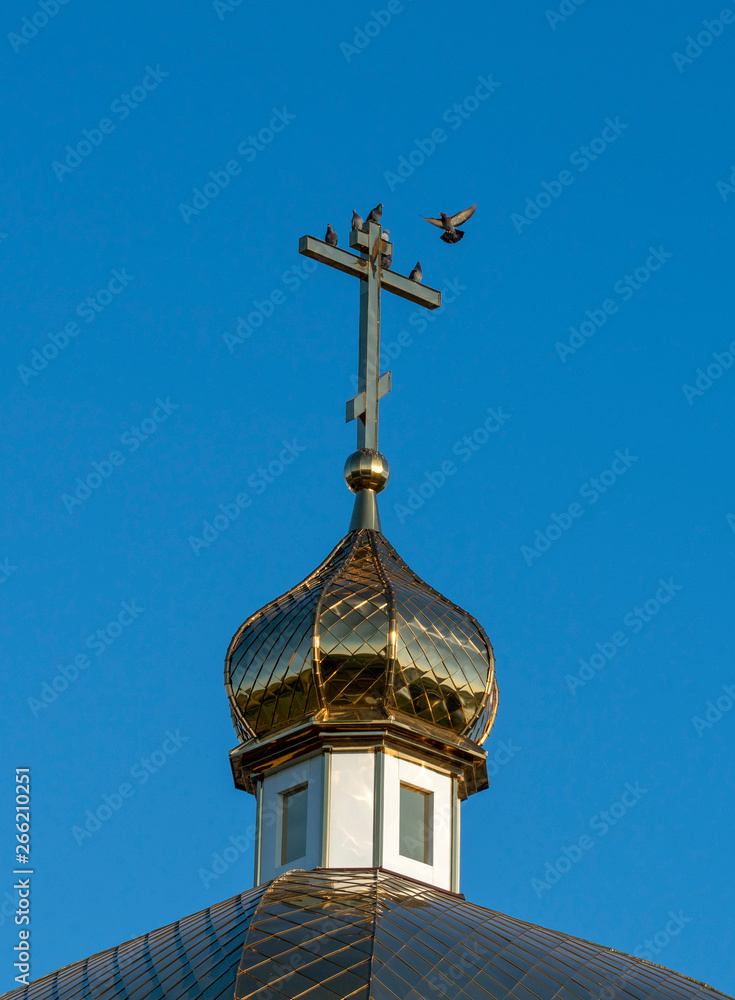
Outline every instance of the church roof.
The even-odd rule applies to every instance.
[[[351,531],[309,577],[247,619],[232,639],[225,662],[225,679],[236,729],[245,741],[310,717],[351,720],[379,719],[395,713],[444,728],[482,744],[494,720],[497,702],[493,651],[489,639],[476,619],[425,583],[409,568],[381,532],[367,528]]]
[[[699,1000],[727,1000],[723,994],[699,982],[639,958],[497,913],[466,901],[463,897],[378,869],[317,870],[308,872],[297,870],[170,925],[66,967],[5,995],[4,1000],[273,1000],[492,1000]]]

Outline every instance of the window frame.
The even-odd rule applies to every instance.
[[[309,782],[308,780],[278,792],[279,832],[278,855],[279,859],[278,869],[297,861],[306,856],[308,849],[308,798]],[[302,792],[306,793],[303,838],[304,852],[298,856],[287,859],[288,837],[288,799]]]
[[[398,852],[402,858],[432,867],[434,862],[434,806],[435,794],[433,790],[423,788],[409,781],[399,780]],[[424,831],[423,844],[423,857],[420,858],[404,853],[402,849],[402,841],[404,837],[402,830],[404,816],[402,806],[403,799],[402,794],[404,789],[422,796],[424,801],[424,814],[423,827]]]

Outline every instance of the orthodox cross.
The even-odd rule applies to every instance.
[[[360,279],[359,361],[357,395],[346,403],[346,423],[357,418],[357,449],[378,450],[378,414],[379,400],[391,390],[391,371],[379,375],[380,337],[380,297],[382,288],[429,309],[437,309],[441,304],[441,292],[386,268],[383,264],[383,257],[392,257],[394,247],[382,237],[382,228],[378,223],[368,222],[363,229],[350,231],[349,246],[360,251],[360,256],[337,248],[311,236],[302,236],[299,242],[300,253]]]

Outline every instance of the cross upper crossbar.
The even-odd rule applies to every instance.
[[[379,375],[380,341],[380,293],[383,288],[416,304],[432,310],[441,306],[441,292],[414,281],[383,266],[383,259],[393,255],[393,246],[382,238],[382,230],[380,224],[369,222],[364,230],[350,232],[349,246],[360,251],[360,256],[340,249],[308,235],[300,238],[298,252],[360,279],[360,316],[358,394],[346,404],[346,421],[357,419],[357,447],[377,450],[378,434],[378,401],[391,389],[391,372]]]
[[[315,237],[306,235],[299,239],[299,253],[366,281],[368,276],[367,260],[365,256],[359,256],[329,245]],[[381,267],[381,284],[384,289],[392,292],[414,303],[432,310],[441,306],[441,292],[428,286],[420,284],[396,272]],[[360,246],[352,243],[352,237],[364,237],[367,244],[366,234],[360,230],[350,234],[351,245]],[[392,250],[392,244],[386,245],[384,240],[380,253],[385,254],[387,249]]]

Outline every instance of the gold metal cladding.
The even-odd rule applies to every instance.
[[[257,834],[255,840],[254,865],[254,885],[259,885],[261,881],[262,849],[263,839],[263,789],[262,782],[258,782],[256,790],[256,814]]]
[[[327,749],[322,756],[322,809],[321,826],[322,834],[321,838],[320,863],[321,867],[329,867],[330,838],[330,828],[329,819],[331,804],[331,789],[332,757],[331,750]]]
[[[390,390],[390,373],[379,375],[380,298],[383,287],[432,310],[442,304],[439,292],[387,269],[392,250],[377,223],[371,222],[349,238],[360,257],[305,235],[300,241],[298,251],[360,279],[360,334],[358,392],[346,405],[346,419],[357,421],[357,450],[347,460],[344,473],[349,487],[357,496],[349,533],[314,573],[246,621],[231,642],[225,661],[225,681],[237,733],[244,742],[279,732],[312,717],[362,723],[396,714],[482,742],[490,732],[497,704],[493,650],[483,629],[473,617],[430,587],[407,566],[381,533],[375,497],[388,483],[389,466],[377,448],[379,400]]]
[[[325,561],[305,580],[247,620],[232,640],[225,662],[225,678],[236,728],[241,740],[247,741],[322,713],[325,719],[376,721],[394,713],[404,718],[412,718],[467,737],[480,744],[487,738],[498,707],[493,650],[482,627],[473,617],[426,584],[405,563],[382,534],[364,528],[346,535]]]
[[[450,887],[452,891],[459,892],[460,852],[460,823],[459,792],[457,779],[453,777],[452,782],[451,807],[451,821],[450,846],[451,856]]]
[[[471,1000],[510,996],[538,1000],[625,996],[629,1000],[729,1000],[721,992],[659,965],[478,906],[459,895],[381,869],[319,869],[291,872],[148,933],[36,979],[30,989],[21,986],[7,995],[7,1000],[76,1000],[93,997],[109,1000],[145,1000],[149,998],[221,1000],[371,1000],[402,997]]]
[[[459,798],[463,800],[469,796],[488,787],[486,752],[472,741],[431,724],[397,715],[379,720],[343,720],[338,722],[314,718],[295,726],[245,742],[230,752],[230,762],[236,787],[255,795],[263,778],[299,761],[332,751],[373,752],[395,756],[455,777],[458,781]]]
[[[299,253],[323,263],[327,263],[343,272],[359,278],[367,280],[367,273],[368,265],[365,259],[330,246],[322,241],[308,235],[300,238],[299,243]]]
[[[368,263],[366,258],[356,256],[338,248],[330,246],[323,241],[309,235],[299,238],[299,253],[321,262],[326,263],[348,274],[366,280],[368,276]],[[416,304],[431,309],[439,308],[441,304],[441,292],[427,285],[420,284],[389,269],[381,268],[381,283],[382,287]]]
[[[493,682],[481,714],[476,722],[470,737],[481,746],[485,742],[494,724],[497,715],[499,699],[499,694],[497,680],[494,676]]]
[[[233,1000],[396,1000],[400,998],[449,998],[467,1000],[512,997],[543,1000],[626,996],[627,1000],[728,1000],[721,992],[651,962],[481,907],[456,894],[380,869],[339,869],[289,872],[267,885],[253,913],[244,942]]]
[[[346,402],[346,411],[345,422],[348,423],[365,414],[367,409],[367,390],[363,390],[354,397]],[[377,400],[382,399],[387,393],[391,391],[392,379],[392,372],[389,371],[379,376],[377,383]]]
[[[356,249],[363,253],[368,253],[369,249],[369,235],[367,231],[363,230],[352,230],[349,234],[349,245],[351,249]],[[383,238],[380,245],[381,253],[392,258],[393,255],[393,244],[387,241]]]
[[[368,449],[362,449],[355,452],[348,457],[345,464],[344,473],[347,484],[350,490],[355,493],[365,489],[370,489],[378,493],[385,489],[390,477],[390,469],[386,458],[379,452]]]
[[[347,402],[345,411],[347,423],[356,419],[357,449],[378,450],[379,401],[391,388],[390,372],[380,375],[381,292],[386,289],[426,308],[435,309],[441,305],[441,293],[391,270],[393,249],[378,223],[371,221],[366,224],[361,232],[351,232],[350,245],[362,253],[359,257],[310,236],[303,236],[298,244],[300,253],[360,279],[359,290],[360,299],[357,394]],[[361,523],[362,527],[379,528],[376,513],[370,516],[370,523]]]
[[[385,759],[383,750],[376,750],[374,765],[374,785],[373,796],[374,806],[373,829],[373,866],[378,867],[382,865],[384,847],[383,843],[384,821],[385,789]]]

